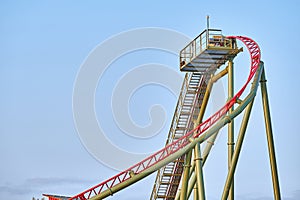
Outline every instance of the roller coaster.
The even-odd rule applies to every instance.
[[[257,43],[248,37],[240,36],[224,36],[221,30],[208,28],[181,50],[179,63],[181,71],[186,72],[166,142],[165,147],[140,162],[112,177],[72,197],[43,194],[51,200],[85,200],[89,199],[94,200],[103,199],[143,179],[153,173],[157,173],[154,185],[149,200],[167,200],[206,199],[203,175],[203,168],[212,147],[221,128],[228,126],[228,171],[221,199],[234,199],[234,175],[239,157],[255,97],[260,85],[268,146],[273,187],[274,200],[281,199],[274,145],[265,74],[264,64],[261,60],[261,52]],[[250,70],[247,80],[238,92],[234,95],[233,59],[244,49],[237,46],[237,41],[241,41],[246,47],[250,54]],[[228,86],[228,99],[225,105],[207,119],[203,120],[205,111],[208,104],[213,84],[227,74]],[[236,141],[234,139],[234,118],[241,114],[243,115]],[[205,144],[203,152],[201,150],[200,144]],[[246,87],[249,92],[245,95]]]

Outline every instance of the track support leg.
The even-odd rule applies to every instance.
[[[198,189],[196,184],[194,187],[194,200],[199,200],[198,193]]]
[[[202,168],[203,166],[202,160],[201,156],[200,143],[197,143],[194,149],[195,160],[196,166],[195,170],[197,182],[198,196],[200,200],[205,200],[205,191],[204,187],[203,172]]]
[[[231,166],[233,154],[234,152],[234,120],[232,119],[230,123],[228,125],[228,170],[230,170],[232,166]],[[232,59],[228,61],[228,99],[230,99],[233,97],[234,93],[234,76],[233,61]],[[229,194],[229,200],[234,200],[234,178],[232,178]],[[233,107],[229,109],[229,114],[231,114],[233,112],[234,108]]]
[[[230,164],[231,166],[227,176],[221,200],[227,200],[229,194],[235,171],[239,156],[244,138],[250,115],[254,100],[254,98],[249,104],[246,109],[243,118],[239,133],[235,150],[232,157],[232,161]]]
[[[280,200],[281,198],[279,183],[278,176],[277,166],[276,161],[274,144],[272,127],[271,123],[271,119],[269,107],[268,96],[266,82],[265,73],[265,72],[264,68],[261,77],[261,90],[263,107],[266,130],[267,139],[270,162],[272,178],[273,187],[274,197],[275,200]],[[260,63],[263,64],[263,62]]]
[[[190,151],[186,154],[185,163],[183,174],[182,185],[180,197],[180,200],[186,200],[187,198],[187,191],[190,174],[191,163],[192,151],[192,150]]]

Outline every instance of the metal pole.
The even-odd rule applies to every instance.
[[[203,166],[209,154],[212,147],[213,146],[217,136],[219,132],[216,133],[209,138],[206,145],[202,155],[203,161]]]
[[[205,200],[205,192],[204,185],[202,165],[202,160],[201,156],[200,143],[197,143],[195,147],[194,146],[194,151],[196,167],[195,170],[197,182],[198,195],[200,200]]]
[[[247,107],[245,111],[245,112],[240,129],[239,133],[235,150],[233,154],[231,166],[229,170],[221,199],[223,200],[227,200],[228,196],[230,192],[233,180],[236,167],[241,149],[245,134],[249,119],[251,111],[253,105],[254,99],[253,99]]]
[[[215,131],[217,132],[210,136],[209,140],[206,145],[204,151],[202,155],[202,167],[203,167],[205,163],[211,148],[214,143],[215,139],[218,134],[219,131]],[[195,173],[193,173],[194,171],[195,164],[193,164],[191,170],[190,175],[190,179],[187,192],[187,198],[189,198],[191,194],[193,189],[195,190],[197,187],[196,180],[197,182]],[[178,198],[177,194],[175,200],[179,200],[179,196]],[[179,192],[180,194],[180,191]]]
[[[186,196],[189,179],[191,163],[192,151],[192,150],[188,152],[186,156],[184,168],[182,183],[180,198],[180,200],[185,200],[187,199]]]
[[[202,154],[202,167],[203,167],[206,161],[210,151],[219,132],[218,130],[217,132],[210,137],[209,136],[209,140],[208,140],[204,150]],[[196,188],[196,177],[193,173],[193,175],[190,179],[190,185],[187,193],[189,198],[189,195],[190,197],[194,184]]]
[[[196,186],[198,186],[194,183],[196,183],[196,178],[195,173],[191,174],[190,173],[190,178],[187,191],[187,200],[191,195],[193,188],[195,193],[198,189]],[[178,195],[176,194],[175,200],[179,200],[180,199],[181,191],[182,190],[178,191]]]
[[[199,200],[198,193],[197,185],[195,185],[194,188],[194,200]]]
[[[220,72],[212,77],[209,81],[207,85],[206,91],[203,98],[201,106],[196,123],[196,125],[200,124],[202,120],[207,106],[211,91],[212,91],[212,87],[215,82],[224,76],[228,73],[228,67],[227,67]]]
[[[230,170],[234,151],[234,120],[230,120],[232,121],[228,124],[228,170]],[[231,58],[228,62],[228,99],[230,99],[233,97],[234,93],[234,77],[233,62]],[[234,176],[232,182],[231,180],[231,185],[229,197],[228,199],[230,200],[234,200]],[[230,108],[228,113],[230,114],[232,113],[234,109],[232,105],[232,108]]]
[[[205,200],[205,196],[203,176],[202,163],[200,147],[200,143],[197,143],[194,148],[194,152],[195,170],[195,178],[197,181],[197,186],[198,196],[201,200]],[[208,83],[206,91],[204,95],[199,113],[197,118],[194,124],[195,124],[195,128],[198,124],[200,124],[203,118],[208,102],[212,87],[214,82],[212,78],[211,78]],[[195,183],[192,185],[191,185],[193,188]]]
[[[209,43],[209,15],[207,15],[207,24],[206,37],[206,47],[208,47]]]
[[[209,15],[207,15],[207,31],[209,28]]]
[[[276,200],[280,200],[281,198],[280,189],[279,184],[277,167],[276,160],[274,144],[272,127],[271,123],[271,119],[269,107],[268,96],[266,82],[265,73],[264,68],[261,77],[261,90],[263,107],[264,115],[266,130],[267,139],[270,162],[272,177],[272,178],[274,197]],[[260,63],[263,65],[263,62]]]
[[[197,194],[197,198],[198,196],[198,190],[197,186],[196,181],[196,175],[195,173],[191,176],[189,186],[188,185],[187,197],[189,198],[192,192],[193,188],[195,189],[196,188],[197,190],[196,191],[194,190]]]

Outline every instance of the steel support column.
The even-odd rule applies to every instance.
[[[210,136],[209,140],[206,145],[202,155],[202,167],[203,167],[206,161],[206,160],[214,142],[219,131],[218,131],[211,136]],[[190,179],[187,192],[187,198],[189,198],[194,188],[194,191],[197,187],[196,181],[197,181],[195,173],[190,173]],[[175,200],[177,200],[180,198],[176,197]],[[193,167],[195,164],[192,167],[193,170]]]
[[[186,200],[188,184],[190,175],[191,161],[192,154],[192,150],[188,152],[185,159],[183,175],[181,191],[180,198],[180,200]]]
[[[202,167],[203,167],[202,163],[201,152],[200,142],[199,144],[198,142],[194,148],[195,164],[196,162],[195,173],[196,173],[197,185],[198,195],[200,200],[205,200],[205,191],[204,187],[203,172]]]
[[[228,124],[228,170],[232,169],[231,168],[232,159],[234,151],[234,120],[230,120],[232,121]],[[234,95],[234,76],[233,61],[231,58],[228,62],[228,100],[230,100]],[[231,182],[230,190],[229,195],[229,200],[234,200],[234,177]],[[233,106],[232,108],[230,108],[228,113],[230,114],[233,112],[234,108]]]
[[[197,185],[195,185],[194,188],[194,200],[199,200],[198,193]]]
[[[277,166],[276,161],[274,144],[272,127],[271,122],[270,110],[269,109],[268,95],[266,83],[265,73],[264,68],[261,77],[261,90],[263,107],[266,130],[267,139],[270,162],[272,178],[274,197],[274,199],[279,200],[281,199],[280,189],[279,184]],[[263,62],[260,63],[263,65]]]
[[[254,100],[253,98],[252,100],[246,108],[241,125],[239,133],[237,140],[236,148],[235,149],[232,157],[232,161],[230,164],[231,167],[230,168],[227,176],[221,200],[227,200],[228,196],[230,192],[233,181],[235,171],[239,156],[244,138],[250,115]]]

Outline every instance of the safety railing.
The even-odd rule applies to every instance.
[[[224,48],[229,49],[235,48],[232,39],[226,38],[226,37],[222,35],[222,31],[218,29],[208,29],[206,30],[205,30],[197,37],[192,41],[184,48],[181,50],[180,55],[180,66],[184,66],[186,64],[190,62],[196,57],[207,49],[213,48],[217,48],[224,49]]]

